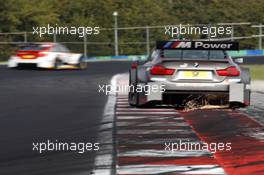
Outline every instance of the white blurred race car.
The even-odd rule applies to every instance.
[[[87,67],[87,63],[82,56],[82,54],[74,53],[70,53],[70,52],[66,47],[61,44],[57,43],[34,43],[32,44],[28,44],[24,46],[19,50],[17,51],[16,55],[11,56],[9,60],[8,61],[8,67],[11,68],[15,68],[21,66],[25,66],[30,65],[35,66],[39,68],[58,69],[65,68],[75,68],[84,69]]]

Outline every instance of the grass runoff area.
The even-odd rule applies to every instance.
[[[246,67],[250,69],[251,77],[252,80],[264,80],[264,64],[262,65],[243,65],[243,67]]]

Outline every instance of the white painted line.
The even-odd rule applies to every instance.
[[[264,141],[264,131],[260,131],[263,130],[262,127],[261,129],[257,130],[259,129],[255,129],[245,134],[248,135],[250,137],[252,137],[260,141]]]
[[[187,123],[183,122],[174,122],[176,123],[172,122],[161,121],[153,122],[128,122],[130,121],[126,122],[122,121],[122,122],[117,121],[116,126],[120,127],[125,126],[147,126],[145,127],[150,126],[150,127],[153,126],[173,126],[177,127],[180,126],[178,127],[183,126],[190,126]]]
[[[191,130],[181,129],[158,129],[154,130],[154,129],[149,130],[145,129],[144,130],[142,129],[143,130],[134,129],[133,132],[133,134],[158,134],[162,133],[171,134],[190,134],[195,133]],[[117,134],[131,134],[131,129],[119,129],[118,131],[117,129]]]
[[[223,169],[217,165],[183,165],[179,166],[175,165],[129,165],[125,166],[122,166],[118,167],[117,172],[119,174],[161,174],[166,173],[173,174],[171,173],[184,174],[198,174],[196,175],[203,174],[209,174],[220,175],[224,175],[225,173]]]
[[[113,154],[112,156],[114,150],[113,145],[114,145],[112,136],[113,132],[113,125],[115,112],[116,94],[112,92],[110,92],[107,102],[104,109],[104,113],[102,119],[100,123],[106,123],[105,125],[101,125],[99,128],[98,142],[102,145],[106,142],[107,142],[109,146],[108,151],[105,151],[105,149],[98,151],[97,155],[96,155],[93,173],[97,175],[110,175],[112,174],[113,156]],[[113,76],[111,80],[111,84],[113,88],[116,88],[117,80],[120,75],[121,74],[116,74],[118,75]],[[100,131],[106,130],[107,128],[107,131],[101,132]]]
[[[162,117],[158,116],[156,117],[150,116],[152,117],[148,116],[119,116],[116,118],[121,119],[131,120],[129,119],[133,120],[138,119],[142,119],[157,120],[175,120],[175,122],[182,121],[186,121],[182,118],[173,116],[160,116]]]
[[[169,117],[174,118],[180,118],[181,116],[175,114],[177,113],[162,112],[158,112],[158,111],[153,113],[151,112],[146,111],[134,112],[133,111],[129,112],[125,112],[121,111],[123,112],[117,112],[115,113],[119,115],[118,116],[126,117],[127,116],[141,117],[145,117],[152,118],[150,117],[161,118]]]
[[[160,144],[164,145],[165,142],[178,143],[181,141],[198,142],[199,142],[198,138],[196,137],[188,137],[188,139],[184,138],[154,138],[154,139],[152,138],[148,139],[144,138],[140,138],[140,144]],[[122,142],[119,142],[119,145],[137,144],[139,143],[139,141],[135,139],[131,139],[129,138],[123,139],[122,137]]]
[[[196,157],[205,156],[209,156],[212,154],[208,151],[199,151],[201,150],[193,151],[176,151],[178,150],[173,151],[165,150],[165,147],[164,150],[148,149],[144,149],[140,150],[140,149],[129,151],[121,151],[118,153],[118,157],[125,157],[123,156],[130,157],[138,157],[136,156],[145,157]]]
[[[128,104],[128,102],[120,101],[115,103],[118,105],[123,104]]]
[[[260,120],[259,122],[256,118],[252,118],[255,116],[251,116],[247,113],[243,112],[243,115],[247,116],[247,117],[257,123],[261,126],[264,127],[264,125]],[[236,112],[235,114],[237,114]]]
[[[147,112],[145,111],[154,112],[168,112],[177,113],[175,110],[171,109],[163,109],[157,108],[153,109],[143,108],[128,108],[126,109],[120,108],[117,106],[116,110],[120,112]]]
[[[118,101],[116,102],[128,102],[128,99],[120,98],[116,100]]]
[[[154,112],[156,111],[150,112],[152,111],[146,112],[142,111],[144,112],[137,111],[139,112],[130,111],[132,112],[129,111],[127,112],[116,112],[117,115],[128,114],[136,114],[149,115],[154,114],[158,115],[167,114],[179,114],[177,112],[171,111],[166,111],[168,112],[164,111],[165,112],[158,111]]]
[[[117,95],[117,99],[126,98],[128,98],[127,94],[123,95],[119,94]],[[125,76],[126,75],[128,76],[128,74],[123,74],[121,74]]]
[[[128,103],[126,104],[117,104],[117,108],[118,107],[126,106],[131,107]]]

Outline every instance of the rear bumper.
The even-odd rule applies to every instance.
[[[167,82],[165,83],[161,83],[165,86],[164,88],[169,91],[228,91],[229,89],[229,83],[225,82],[217,83],[175,83]]]
[[[54,60],[52,59],[50,59],[46,57],[34,59],[22,59],[18,57],[14,56],[15,57],[11,57],[8,61],[8,66],[9,68],[13,68],[17,67],[21,65],[35,65],[36,67],[43,68],[52,68],[54,65]]]
[[[233,82],[233,83],[228,84],[224,82],[220,83],[212,83],[212,85],[208,83],[177,83],[179,84],[173,83],[174,84],[167,83],[165,84],[161,82],[150,82],[146,84],[150,86],[156,85],[160,86],[163,85],[164,89],[164,91],[160,91],[152,92],[150,89],[147,94],[143,92],[139,94],[139,103],[140,105],[145,104],[152,101],[163,101],[164,95],[168,95],[172,94],[173,98],[177,98],[178,97],[174,95],[187,95],[185,94],[193,95],[208,95],[210,94],[215,95],[221,95],[219,96],[225,95],[228,97],[228,101],[231,102],[237,102],[242,103],[246,105],[250,105],[250,89],[247,88],[245,84],[237,82],[237,83]]]

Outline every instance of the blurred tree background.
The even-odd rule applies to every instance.
[[[9,32],[32,32],[34,26],[45,26],[48,24],[62,26],[98,26],[101,28],[114,28],[114,23],[113,12],[118,11],[118,27],[147,26],[151,26],[173,24],[210,24],[236,22],[250,22],[254,24],[264,23],[264,0],[166,0],[133,0],[129,1],[121,0],[30,0],[0,0],[0,33]],[[123,30],[119,31],[120,54],[144,54],[146,50],[145,44],[133,44],[133,42],[145,42],[146,33],[144,29],[127,31]],[[88,56],[101,55],[114,55],[114,49],[113,45],[114,37],[114,30],[102,30],[100,34],[95,36],[88,36],[88,42],[105,42],[105,45],[88,45]],[[235,28],[235,35],[242,36],[254,34],[258,34],[256,28],[246,27],[239,27]],[[7,59],[14,48],[13,44],[8,45],[0,43],[0,59]],[[4,35],[0,34],[0,42],[17,41],[23,41],[23,35]],[[241,40],[241,44],[242,48],[253,49],[257,48],[257,38],[251,39]],[[72,41],[81,42],[84,40],[77,36],[62,35],[57,38],[59,43],[61,41],[68,42]],[[152,43],[157,39],[164,37],[164,29],[154,30],[149,31]],[[39,37],[29,35],[27,41],[52,41],[53,36]],[[73,50],[77,52],[82,52],[83,44],[66,44]],[[130,42],[130,45],[126,45],[125,42]]]

